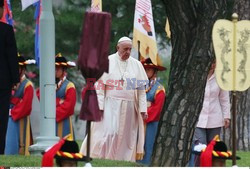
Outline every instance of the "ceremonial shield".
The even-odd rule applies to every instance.
[[[218,20],[214,25],[212,34],[213,38],[213,43],[216,56],[216,70],[215,70],[217,82],[222,89],[230,91],[243,91],[247,89],[250,85],[250,58],[246,57],[250,55],[250,21],[245,21],[233,22],[226,20]]]

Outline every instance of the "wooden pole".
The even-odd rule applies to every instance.
[[[238,16],[237,14],[233,14],[232,16],[233,28],[233,62],[233,89],[232,94],[233,92],[232,105],[232,146],[233,150],[232,151],[232,155],[233,159],[232,160],[232,164],[233,166],[236,165],[236,44],[236,35],[237,27],[236,25],[238,20]]]
[[[87,121],[87,162],[90,162],[90,143],[91,133],[90,129],[91,127],[91,121]]]
[[[138,60],[141,61],[140,48],[140,41],[139,40],[137,41],[138,47]]]
[[[233,91],[232,104],[232,164],[233,166],[236,165],[236,99],[237,99],[236,95],[236,91]]]

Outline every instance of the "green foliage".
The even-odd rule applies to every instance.
[[[34,44],[35,26],[35,22],[34,15],[35,7],[30,7],[23,12],[21,10],[21,1],[11,1],[13,17],[15,22],[14,29],[15,27],[15,34],[17,45],[17,46],[19,53],[24,54],[26,55],[24,56],[34,57]]]
[[[119,38],[123,36],[127,36],[132,37],[133,30],[134,16],[135,4],[135,0],[126,0],[128,1],[120,0],[102,0],[103,4],[103,11],[111,12],[112,16],[112,27],[111,40],[110,51],[111,53],[115,52],[115,50],[116,44]],[[162,39],[166,39],[165,26],[166,21],[166,17],[165,8],[161,0],[153,0],[152,3],[153,12],[155,29],[157,36]],[[167,44],[163,42],[164,41],[160,42],[160,48],[161,48]]]
[[[84,19],[84,13],[90,6],[90,1],[84,0],[64,0],[60,6],[52,8],[55,20],[55,40],[56,54],[60,52],[69,60],[76,61],[78,54],[81,36],[82,26]],[[133,0],[102,0],[103,7],[103,11],[110,12],[112,15],[112,26],[110,48],[110,53],[115,52],[118,39],[123,36],[128,36],[132,37],[134,17],[135,1]],[[34,58],[34,47],[35,25],[34,12],[36,7],[28,7],[25,11],[21,11],[21,2],[12,0],[12,7],[15,23],[17,46],[20,53],[31,58]],[[167,40],[166,39],[165,29],[166,15],[164,7],[161,0],[152,1],[154,20],[155,28],[157,36],[157,39],[161,39],[158,48],[161,49],[166,47]],[[81,91],[84,80],[77,69],[70,69],[68,72],[68,78],[75,83],[78,93]],[[34,72],[38,75],[35,79],[31,79],[36,85],[38,88],[39,84],[39,71],[37,66],[29,66],[26,70]],[[161,77],[166,79],[166,73]]]
[[[81,34],[82,25],[84,17],[84,12],[90,7],[89,1],[81,1],[65,0],[65,4],[57,8],[53,8],[53,11],[55,19],[56,45],[56,53],[60,52],[64,55],[68,56],[74,60],[78,53]],[[134,15],[135,1],[130,0],[126,1],[120,0],[103,0],[103,11],[111,12],[112,16],[112,29],[111,36],[110,53],[115,52],[115,47],[117,42],[120,37],[124,36],[128,36],[132,37],[133,29]],[[21,9],[21,1],[12,1],[12,6],[14,18],[15,22],[17,45],[20,52],[28,56],[33,57],[34,55],[34,40],[35,24],[34,15],[35,7],[30,7],[22,12]],[[161,0],[152,1],[154,19],[155,29],[158,37],[162,39],[166,39],[165,29],[166,15],[164,7]],[[166,40],[162,40],[160,43],[160,48],[165,47],[166,43]]]
[[[166,91],[167,94],[168,84],[169,77],[170,67],[170,58],[165,58],[167,59],[163,59],[163,66],[167,68],[167,70],[162,72],[158,72],[158,76],[157,74],[160,83],[163,85]]]
[[[30,7],[23,12],[21,10],[21,1],[15,1],[11,1],[12,10],[14,21],[15,37],[16,39],[18,52],[28,58],[32,59],[36,58],[34,56],[34,46],[35,26],[35,22],[34,15],[35,7]],[[31,65],[33,66],[27,66],[27,72],[32,72],[36,74],[36,78],[30,80],[36,85],[34,86],[38,86],[39,78],[39,72],[37,66]]]

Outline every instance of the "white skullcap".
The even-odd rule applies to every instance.
[[[123,37],[118,40],[118,43],[125,41],[130,41],[131,42],[133,41],[129,38],[124,36],[125,37]]]

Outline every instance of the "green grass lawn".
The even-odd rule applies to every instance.
[[[242,167],[250,167],[250,152],[237,151],[236,155],[240,157],[241,159],[236,161],[237,166]],[[232,166],[232,160],[227,160],[226,166]]]
[[[8,156],[0,155],[0,166],[13,167],[40,167],[41,165],[41,156],[28,156],[16,155],[12,155]],[[107,160],[94,159],[91,163],[93,167],[139,167],[143,165],[141,165],[136,163],[130,162],[121,161]],[[241,157],[241,160],[237,160],[237,165],[240,167],[249,167],[250,165],[250,152],[237,152],[237,156]],[[232,162],[231,160],[227,160],[227,166],[232,166]],[[84,163],[79,161],[78,166],[84,166]]]
[[[5,155],[0,155],[0,166],[11,167],[40,167],[41,165],[41,161],[42,157],[40,156],[29,156],[15,155],[3,156]],[[139,167],[140,165],[135,163],[122,161],[106,160],[94,159],[91,163],[93,167],[133,167]],[[83,166],[86,164],[82,162],[80,162],[79,161],[78,166]],[[54,160],[54,164],[55,166],[55,162]]]

